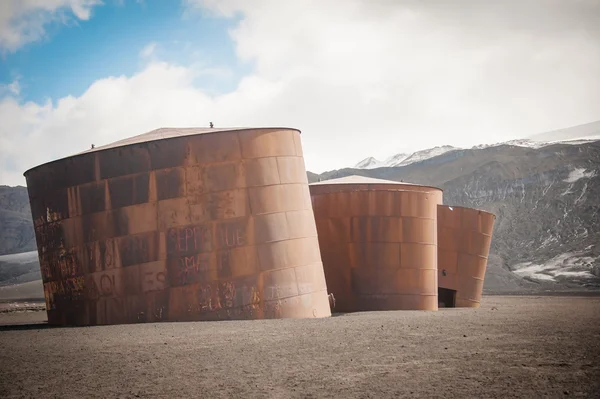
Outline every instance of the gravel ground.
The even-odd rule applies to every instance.
[[[486,296],[480,309],[444,309],[437,312],[375,312],[340,315],[327,319],[145,324],[81,328],[51,328],[44,326],[0,326],[0,397],[88,398],[177,397],[312,398],[330,397],[347,398],[420,397],[436,398],[457,397],[499,398],[520,397],[600,397],[600,297],[516,297]],[[45,312],[0,313],[0,323],[42,320]]]

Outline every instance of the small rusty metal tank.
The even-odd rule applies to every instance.
[[[242,129],[167,129],[157,130],[36,167],[25,172],[29,194],[43,279],[49,323],[63,325],[88,325],[146,322],[331,316],[309,191],[299,130],[284,128]]]
[[[485,211],[470,208],[442,205],[438,207],[438,278],[440,307],[479,307],[483,289],[484,279],[495,220],[495,215]]]
[[[377,310],[437,310],[437,207],[442,201],[442,190],[437,188],[357,176],[351,176],[344,178],[324,181],[311,184],[310,188],[326,280],[329,292],[335,295],[335,310],[341,312]]]

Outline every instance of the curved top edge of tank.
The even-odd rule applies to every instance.
[[[467,210],[476,211],[484,213],[491,215],[495,218],[496,218],[496,215],[494,213],[477,208],[473,208],[461,206],[448,205],[444,204],[439,204],[438,207],[441,207],[450,208],[451,211],[453,207],[454,208],[465,209]]]
[[[434,186],[424,185],[407,182],[401,182],[397,181],[373,178],[357,175],[351,175],[340,178],[327,180],[316,182],[309,184],[309,186],[343,185],[356,185],[383,184],[402,186],[409,186],[430,188],[436,190],[443,191],[442,189]]]
[[[342,193],[351,193],[360,192],[377,193],[385,192],[400,193],[410,193],[422,195],[424,196],[431,195],[431,192],[423,191],[416,191],[408,189],[376,189],[359,188],[355,189],[351,189],[343,191],[332,191],[316,193],[310,193],[311,197],[314,196],[323,196]]]
[[[301,133],[300,129],[287,127],[242,127],[220,128],[196,128],[192,127],[182,128],[167,128],[163,127],[144,133],[113,142],[102,146],[92,148],[72,155],[49,161],[27,169],[23,174],[25,176],[30,172],[38,168],[49,165],[53,163],[86,155],[90,153],[99,152],[106,150],[117,148],[121,148],[133,145],[165,140],[174,138],[206,134],[211,134],[236,131],[263,130],[293,130]]]

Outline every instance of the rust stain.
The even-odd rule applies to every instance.
[[[436,229],[437,207],[442,201],[442,191],[432,187],[354,177],[337,181],[326,181],[309,185],[328,291],[335,296],[335,311],[346,312],[376,310],[437,310],[437,234]]]
[[[290,317],[328,317],[331,313],[328,293],[304,165],[299,130],[284,128],[234,130],[164,129],[42,165],[25,172],[40,258],[49,323],[63,325],[91,325],[193,320],[251,319]]]
[[[480,210],[470,208],[441,205],[438,208],[438,284],[441,292],[445,290],[448,296],[444,299],[444,306],[451,307],[479,307],[482,294],[484,279],[495,220],[494,214]]]

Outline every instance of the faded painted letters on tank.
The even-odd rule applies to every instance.
[[[299,132],[293,129],[270,128],[262,129],[161,129],[36,167],[24,173],[27,180],[50,324],[87,325],[189,320],[254,319],[270,317],[326,317],[331,315],[325,287],[318,279],[318,273],[304,273],[298,281],[295,273],[280,273],[277,278],[271,275],[291,265],[304,265],[308,259],[322,274],[316,231],[308,197],[299,195],[308,191]],[[271,225],[264,223],[266,213],[285,212],[278,220],[293,220],[294,226],[281,225],[290,231],[275,234]],[[279,244],[264,245],[267,237],[278,237]]]
[[[187,255],[192,255],[198,253],[209,252],[213,250],[212,226],[209,223],[204,225],[191,226],[169,229],[167,233],[167,254],[169,258],[174,258]]]
[[[125,237],[119,240],[119,252],[122,266],[125,267],[132,265],[145,263],[157,260],[155,257],[156,251],[157,238],[155,233],[149,233],[151,234],[136,236],[131,236]]]
[[[218,241],[217,248],[221,249],[226,248],[232,248],[242,246],[246,244],[246,238],[245,223],[233,222],[224,222],[216,225],[217,235]]]

